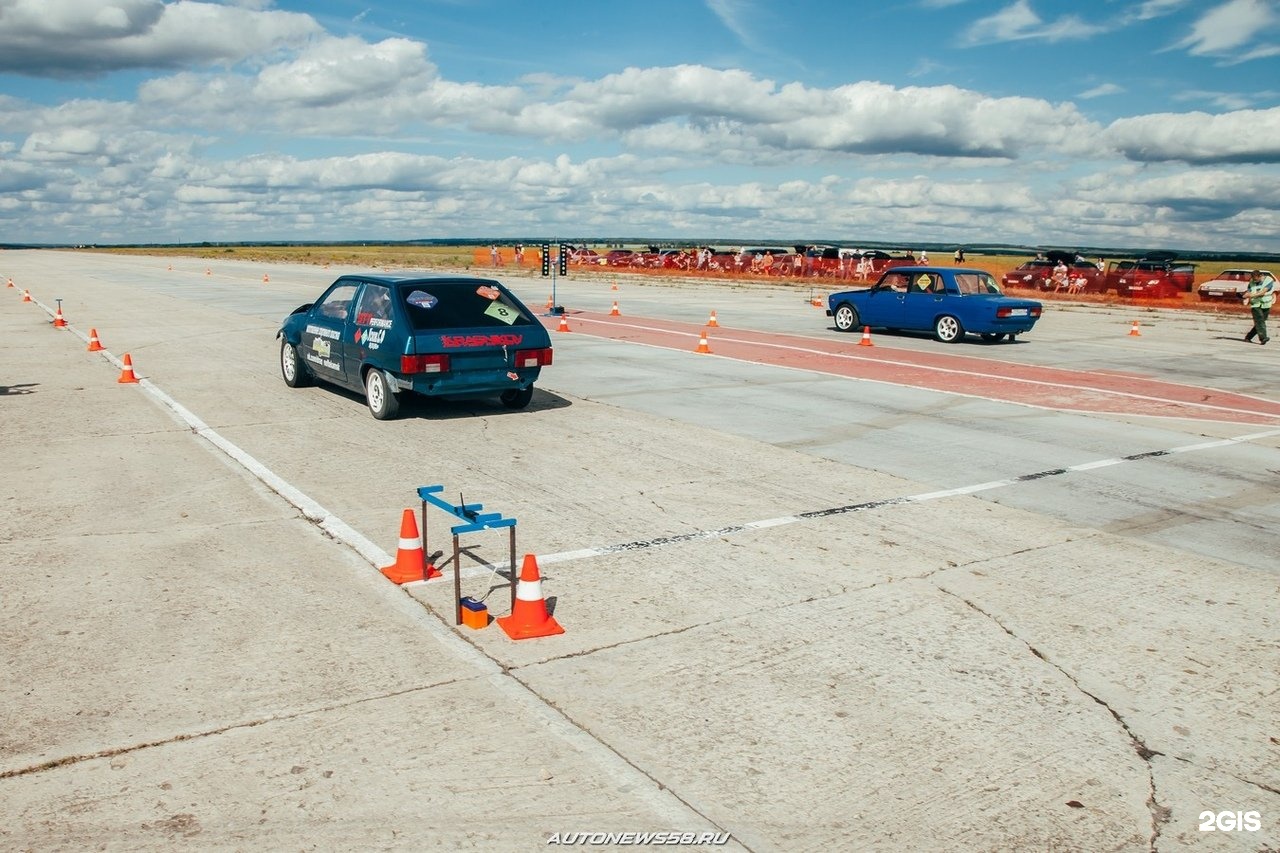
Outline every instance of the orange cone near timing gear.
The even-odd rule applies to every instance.
[[[711,354],[705,329],[700,335],[699,342],[695,350],[696,353]]]
[[[709,319],[705,326],[710,327],[718,327],[718,323],[716,314],[715,310],[711,310]]]
[[[7,288],[14,288],[15,286],[11,277],[9,278],[8,279]]]
[[[620,316],[620,313],[618,303],[615,299],[612,304],[612,308],[610,312],[610,316]]]
[[[862,338],[859,343],[859,346],[875,346],[871,339],[870,326],[864,326]]]
[[[53,326],[57,328],[64,328],[68,325],[63,316],[60,305],[59,305],[56,310],[53,320]]]
[[[440,570],[426,564],[413,509],[405,509],[403,513],[396,559],[395,563],[380,569],[381,573],[396,584],[402,584],[441,576]]]
[[[125,353],[122,358],[122,370],[117,383],[126,384],[134,384],[140,382],[134,373],[133,367],[130,354]]]
[[[516,598],[511,615],[494,620],[511,639],[518,640],[562,634],[564,630],[547,611],[541,588],[541,581],[535,555],[526,553],[516,590]]]
[[[263,283],[268,283],[269,281],[269,276],[268,274],[264,274],[263,279],[262,278]]]
[[[1139,330],[1139,321],[1133,320],[1131,328],[1129,332],[1129,336],[1141,336],[1141,332]]]
[[[22,299],[23,302],[29,303],[33,301],[30,296],[29,291],[30,290],[24,289]]]
[[[571,330],[568,323],[567,316],[562,314],[559,325],[556,331],[563,332],[570,332]]]
[[[87,349],[90,352],[95,352],[103,350],[102,346],[97,335],[96,329],[91,328]]]

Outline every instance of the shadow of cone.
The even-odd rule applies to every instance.
[[[87,351],[92,352],[102,351],[103,348],[100,342],[95,328],[91,328],[87,349]]]
[[[425,580],[427,576],[425,559],[413,509],[404,509],[402,517],[396,562],[380,569],[381,573],[394,583],[399,584]],[[435,576],[439,576],[438,570]]]
[[[511,615],[494,620],[513,641],[561,634],[565,631],[547,611],[541,590],[541,581],[535,555],[526,553],[516,590],[516,599]]]
[[[875,346],[871,339],[870,326],[864,326],[864,327],[862,338],[859,343],[859,346]]]
[[[132,384],[140,382],[134,372],[130,354],[125,353],[122,358],[122,370],[117,382],[123,384]]]

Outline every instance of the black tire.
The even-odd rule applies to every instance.
[[[280,359],[282,376],[287,386],[291,388],[307,387],[312,384],[312,377],[304,362],[299,355],[296,347],[287,340],[282,340]]]
[[[934,335],[938,341],[946,343],[955,343],[961,340],[965,333],[962,325],[958,319],[951,315],[944,315],[935,320]]]
[[[375,419],[382,420],[394,419],[397,415],[399,410],[399,400],[396,394],[391,391],[384,374],[379,369],[370,369],[367,373],[365,379],[366,400],[371,413]]]
[[[857,310],[850,303],[842,303],[833,311],[833,316],[836,328],[842,332],[849,332],[856,331],[859,327],[859,318]]]
[[[529,387],[521,389],[514,389],[502,392],[500,396],[501,402],[506,408],[516,410],[523,409],[530,403],[533,393],[533,387],[531,384]]]

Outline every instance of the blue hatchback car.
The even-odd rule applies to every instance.
[[[1005,296],[991,274],[978,269],[916,266],[891,268],[871,287],[833,293],[828,298],[827,316],[833,317],[837,329],[843,332],[855,331],[866,326],[897,330],[931,331],[938,341],[958,342],[968,333],[977,333],[987,342],[1009,339],[1032,329],[1042,313],[1041,302]]]
[[[285,384],[294,388],[319,380],[364,393],[372,416],[381,420],[396,417],[401,393],[461,398],[496,395],[507,408],[520,409],[528,405],[541,368],[552,363],[551,337],[537,318],[506,287],[494,280],[458,277],[411,277],[348,275],[336,279],[314,303],[303,304],[285,319],[276,337],[281,338],[280,363]]]

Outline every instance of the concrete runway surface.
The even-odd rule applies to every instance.
[[[644,833],[686,833],[719,849],[765,851],[1280,850],[1280,350],[1243,343],[1244,317],[1052,304],[1037,328],[1012,344],[941,344],[921,335],[875,334],[873,350],[836,331],[804,289],[575,275],[554,285],[571,321],[528,409],[511,413],[494,401],[412,403],[400,420],[375,423],[359,397],[324,387],[290,390],[280,380],[275,332],[285,313],[318,295],[339,269],[45,251],[0,251],[0,365],[3,725],[0,729],[0,848],[18,850],[531,850],[635,844]],[[401,515],[427,483],[518,520],[517,554],[539,554],[543,591],[565,634],[513,643],[497,628],[454,627],[451,579],[395,587],[374,568],[395,557]],[[506,535],[464,536],[463,590],[505,616],[509,594]],[[523,272],[497,275],[539,309],[552,284]],[[450,550],[446,516],[429,517],[432,550]],[[711,355],[692,351],[712,309]],[[125,352],[142,383],[117,383]],[[58,299],[69,327],[50,325]],[[85,351],[91,327],[106,350]]]

